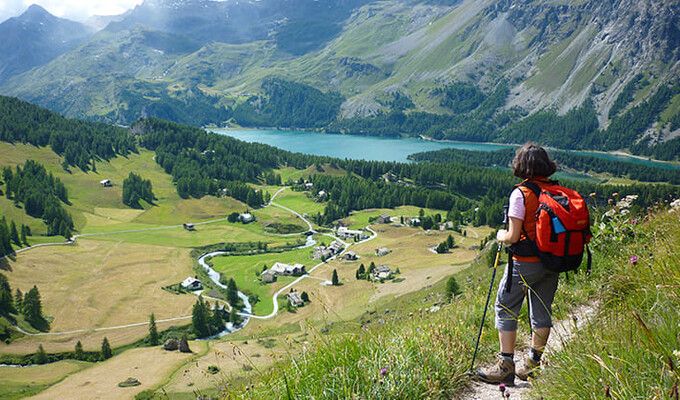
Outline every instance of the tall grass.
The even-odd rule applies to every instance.
[[[601,224],[601,234],[594,243],[598,247],[597,268],[603,272],[593,285],[599,285],[602,304],[597,319],[550,359],[550,365],[542,376],[534,383],[536,398],[565,399],[600,399],[605,398],[628,399],[678,399],[678,387],[680,359],[680,224],[678,212],[661,212],[639,225],[634,219],[613,218],[614,224]]]

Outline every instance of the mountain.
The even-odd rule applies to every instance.
[[[93,30],[79,23],[55,17],[38,5],[31,5],[23,14],[18,17],[11,18],[0,24],[0,72],[0,83],[16,75],[29,70],[34,67],[47,63],[73,48],[91,36]]]
[[[343,100],[336,117],[340,123],[331,129],[377,135],[376,125],[390,126],[391,133],[454,139],[517,141],[521,137],[513,132],[533,126],[532,118],[543,118],[570,126],[570,118],[586,120],[572,130],[597,136],[586,141],[569,137],[568,143],[604,149],[623,149],[664,143],[680,135],[680,98],[676,88],[680,65],[680,0],[563,1],[495,0],[401,0],[367,1],[262,0],[258,1],[146,0],[67,54],[0,85],[0,91],[75,117],[84,117],[126,124],[141,116],[157,116],[191,124],[219,123],[245,115],[248,122],[275,125],[283,119],[298,127],[319,127],[284,118],[252,118],[263,110],[286,109],[272,104],[271,79],[312,87],[299,93],[338,93]],[[393,127],[379,119],[390,113],[399,124]],[[447,132],[446,126],[457,126],[461,132]],[[621,133],[622,125],[635,130]]]

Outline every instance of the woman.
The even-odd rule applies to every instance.
[[[499,333],[500,351],[498,363],[490,367],[478,369],[477,374],[480,379],[489,383],[503,383],[513,386],[515,376],[523,380],[533,376],[534,371],[540,366],[540,361],[552,326],[551,309],[558,283],[558,273],[545,268],[533,250],[536,246],[531,246],[529,240],[536,240],[536,222],[535,217],[538,206],[538,198],[532,190],[524,186],[517,185],[510,196],[508,212],[509,222],[509,230],[498,230],[496,239],[510,246],[513,259],[512,273],[509,278],[507,269],[501,280],[497,294],[495,309],[496,320],[495,325]],[[557,167],[543,148],[529,141],[516,151],[512,166],[514,175],[536,184],[541,188],[553,184],[547,178],[555,172]],[[526,295],[529,295],[529,309],[532,332],[531,353],[516,370],[514,356],[517,333],[517,319]],[[507,279],[511,279],[509,290]]]

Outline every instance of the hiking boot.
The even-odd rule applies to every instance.
[[[523,363],[518,368],[516,372],[516,376],[521,380],[526,381],[529,377],[533,379],[538,371],[540,367],[540,361],[535,361],[530,357],[526,357]]]
[[[495,384],[503,383],[507,385],[514,386],[515,370],[514,362],[498,354],[499,361],[495,364],[486,368],[481,368],[477,370],[477,375],[479,379],[485,382]]]

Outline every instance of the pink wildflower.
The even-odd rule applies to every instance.
[[[639,257],[635,255],[631,257],[630,257],[629,261],[632,265],[636,265],[639,260]]]

